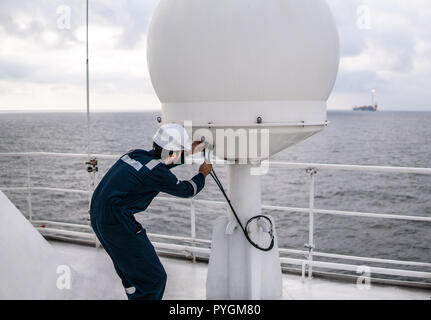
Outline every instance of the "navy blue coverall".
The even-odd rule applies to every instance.
[[[203,189],[205,182],[205,177],[201,172],[188,181],[180,181],[156,155],[154,151],[133,150],[123,156],[115,163],[101,180],[92,197],[90,212],[92,227],[101,244],[112,259],[115,269],[121,280],[129,299],[139,299],[158,300],[162,299],[167,279],[166,273],[158,257],[141,224],[135,220],[134,214],[145,210],[156,196],[161,192],[184,198],[193,197]]]

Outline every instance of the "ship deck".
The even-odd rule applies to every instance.
[[[303,281],[300,276],[292,274],[283,274],[283,299],[288,300],[407,300],[429,300],[431,296],[431,291],[426,289],[399,287],[391,285],[383,285],[371,284],[370,289],[359,289],[357,285],[353,283],[316,278]],[[127,299],[119,279],[116,274],[111,261],[103,248],[96,248],[77,244],[54,241],[50,241],[51,245],[60,253],[78,275],[91,281],[72,281],[72,296],[79,299]],[[164,299],[171,300],[200,300],[206,298],[206,288],[207,262],[192,262],[188,260],[162,256],[161,260],[168,275],[168,279]]]

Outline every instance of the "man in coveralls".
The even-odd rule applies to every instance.
[[[203,189],[206,177],[212,169],[211,164],[203,163],[199,169],[199,173],[187,181],[181,181],[169,170],[184,160],[184,151],[190,151],[194,153],[203,146],[198,142],[194,142],[192,147],[189,141],[188,134],[182,126],[175,124],[166,124],[161,126],[153,138],[153,150],[149,151],[141,150],[133,150],[124,155],[113,165],[100,182],[95,191],[92,198],[90,212],[92,228],[100,242],[113,261],[115,269],[121,280],[129,299],[161,300],[166,286],[167,276],[153,246],[146,235],[146,231],[139,222],[135,221],[134,214],[145,210],[160,191],[175,196],[185,198],[193,197]]]

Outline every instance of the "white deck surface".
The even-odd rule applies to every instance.
[[[116,274],[111,261],[103,249],[58,242],[50,242],[64,257],[77,276],[72,281],[71,296],[78,299],[127,299],[120,281]],[[431,290],[405,288],[390,286],[374,285],[368,290],[361,290],[354,284],[325,280],[316,278],[302,282],[300,276],[283,274],[283,299],[294,300],[332,299],[342,300],[346,299],[359,300],[363,299],[378,300],[392,299],[399,300],[429,300],[431,296]],[[168,280],[164,299],[185,299],[196,300],[205,299],[206,295],[205,287],[207,270],[207,264],[199,262],[195,263],[185,260],[161,257],[161,260],[168,275]]]

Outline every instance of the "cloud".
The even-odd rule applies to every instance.
[[[0,79],[3,80],[17,80],[24,79],[28,76],[30,72],[29,70],[29,66],[25,64],[12,61],[8,60],[0,60]]]
[[[0,51],[0,108],[8,108],[12,105],[28,108],[75,108],[84,102],[85,88],[85,1],[46,1],[22,0],[18,1],[2,0],[0,4],[0,37],[2,41],[2,47]],[[114,108],[113,103],[118,103],[118,107],[156,108],[158,104],[149,76],[146,64],[146,35],[149,19],[157,1],[112,1],[90,0],[90,81],[93,108]],[[62,17],[65,5],[70,9],[70,27],[64,28]]]
[[[22,0],[18,1],[8,0],[2,0],[0,3],[0,30],[3,29],[4,34],[11,38],[17,38],[36,43],[41,46],[51,47],[54,45],[63,47],[67,44],[75,45],[77,40],[72,32],[65,32],[57,27],[57,21],[59,17],[56,11],[58,7],[64,5],[64,1],[38,1]],[[77,7],[70,6],[72,15],[77,14],[77,8],[82,7],[82,2],[74,1],[69,1],[72,3],[81,4]],[[54,44],[48,39],[47,34],[59,38]],[[75,21],[76,23],[81,23],[81,21]]]
[[[368,94],[371,88],[377,88],[386,85],[386,81],[380,77],[378,75],[376,72],[368,71],[361,71],[357,72],[349,71],[345,71],[340,73],[337,79],[336,85],[337,91],[342,93],[357,92],[362,92]]]
[[[328,0],[337,22],[340,34],[342,56],[339,75],[333,95],[342,95],[341,101],[357,105],[357,99],[362,95],[367,99],[372,88],[377,88],[382,109],[414,109],[431,110],[431,102],[427,87],[431,84],[430,50],[431,46],[431,13],[429,2],[421,0],[404,1],[400,0],[377,0],[371,1],[347,0]],[[364,13],[363,8],[367,9],[370,17],[368,28],[362,28],[360,14]],[[342,105],[332,105],[341,108],[347,107]],[[351,102],[347,97],[346,93],[351,95]],[[415,97],[410,96],[415,91]]]
[[[336,20],[341,40],[341,62],[339,76],[329,104],[330,108],[347,108],[369,100],[369,90],[377,88],[379,101],[382,109],[388,108],[393,109],[410,108],[431,110],[431,98],[428,88],[431,83],[431,7],[428,0],[327,0]],[[62,105],[72,108],[74,104],[79,104],[85,93],[85,0],[1,0],[0,5],[0,38],[2,42],[0,50],[0,108],[6,108],[12,104],[29,108]],[[146,37],[150,18],[159,0],[90,0],[90,61],[92,104],[96,109],[106,107],[115,108],[115,104],[139,108],[159,106],[153,90],[146,65]],[[61,10],[66,5],[70,10],[70,28],[61,28]]]
[[[151,16],[158,2],[155,0],[130,0],[126,1],[110,0],[100,0],[94,2],[93,6],[94,10],[93,14],[98,24],[108,26],[121,26],[122,32],[119,38],[119,46],[132,48],[140,42],[147,32]]]

